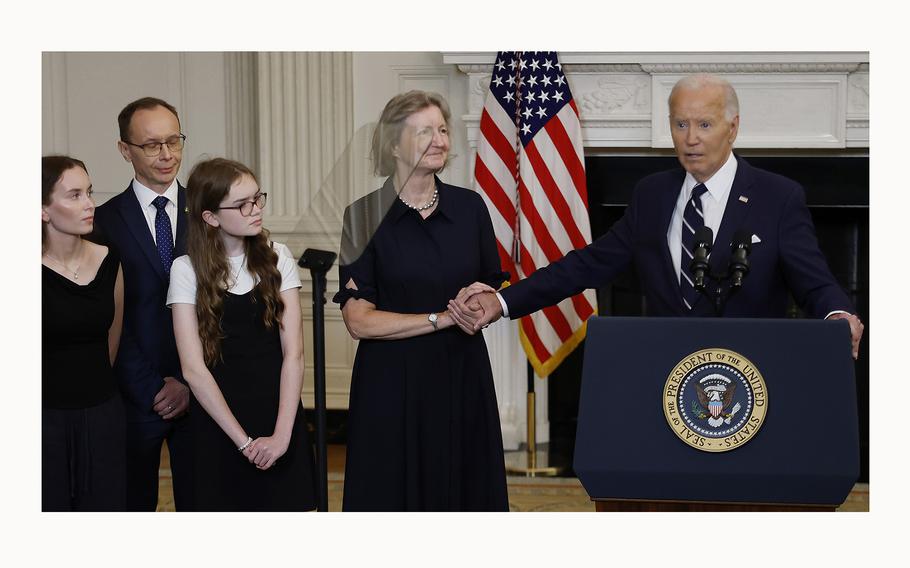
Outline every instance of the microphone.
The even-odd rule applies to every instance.
[[[710,227],[704,226],[695,231],[693,247],[693,258],[689,266],[689,270],[694,276],[694,281],[693,286],[696,291],[702,292],[705,288],[705,276],[709,269],[708,258],[712,248],[713,238],[713,232]]]
[[[748,274],[750,266],[748,256],[751,250],[751,231],[741,229],[734,234],[731,244],[732,254],[729,263],[729,269],[732,275],[731,288],[740,288],[744,277]]]

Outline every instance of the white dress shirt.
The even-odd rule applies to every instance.
[[[711,229],[715,238],[718,234],[737,169],[737,162],[732,152],[722,167],[709,179],[704,184],[707,188],[701,199],[705,225]],[[699,183],[691,174],[687,172],[682,185],[673,214],[670,221],[667,232],[668,245],[678,282],[680,277],[680,269],[682,250],[682,222],[686,205],[691,198],[693,189]],[[719,246],[728,246],[723,243]]]
[[[142,211],[146,219],[150,233],[157,246],[155,223],[155,219],[158,211],[153,202],[160,194],[142,184],[134,178],[132,185],[134,193],[141,206]],[[173,182],[163,194],[169,201],[165,207],[165,211],[170,220],[172,236],[172,245],[176,239],[178,188],[178,183],[175,177]]]

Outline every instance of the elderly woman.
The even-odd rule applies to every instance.
[[[491,370],[483,336],[458,327],[445,307],[461,288],[477,280],[497,288],[509,276],[501,271],[491,220],[480,196],[472,191],[443,183],[436,175],[446,166],[450,148],[449,131],[450,109],[443,98],[437,94],[412,91],[390,99],[381,115],[373,137],[371,155],[377,175],[389,177],[383,186],[346,209],[340,271],[341,289],[333,300],[341,305],[343,318],[352,337],[359,340],[351,386],[343,509],[363,511],[508,511],[501,432]]]

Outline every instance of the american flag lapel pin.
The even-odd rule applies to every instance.
[[[741,201],[743,203],[748,203],[748,197],[741,195],[739,197],[739,201]]]

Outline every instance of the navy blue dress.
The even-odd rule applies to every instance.
[[[468,335],[455,326],[430,334],[399,340],[360,340],[351,383],[343,509],[347,511],[508,511],[508,502],[500,424],[489,358],[482,334]],[[427,220],[398,200],[391,182],[351,205],[346,211],[340,270],[341,289],[333,300],[342,306],[351,297],[369,300],[381,311],[415,314],[442,312],[461,288],[479,280],[497,288],[509,275],[501,271],[491,220],[481,197],[473,191],[441,183],[438,179],[439,203]],[[344,288],[352,278],[359,290]]]

